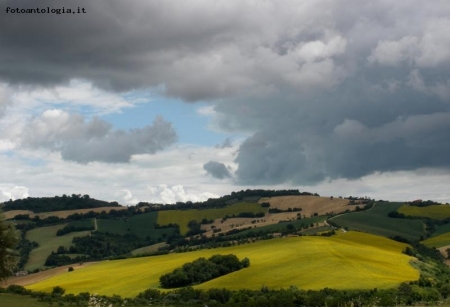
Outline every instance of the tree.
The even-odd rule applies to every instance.
[[[2,212],[0,210],[0,281],[3,280],[12,275],[14,269],[19,258],[14,255],[13,250],[18,242],[18,236],[14,226],[11,222],[6,221]]]

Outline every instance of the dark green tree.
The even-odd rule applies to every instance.
[[[18,234],[13,224],[5,220],[3,213],[0,210],[0,281],[3,280],[12,275],[13,271],[19,258],[15,256],[13,250],[18,242],[19,238]]]

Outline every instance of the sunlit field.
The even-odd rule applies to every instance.
[[[430,238],[424,241],[422,241],[423,244],[429,247],[441,247],[445,246],[450,245],[450,233],[444,233],[444,234],[433,237]]]
[[[285,288],[294,285],[303,289],[320,289],[326,287],[340,289],[362,289],[385,288],[397,286],[402,282],[419,279],[419,272],[409,265],[410,257],[401,253],[406,245],[382,237],[356,232],[348,232],[331,237],[300,237],[275,239],[242,245],[177,254],[102,262],[83,269],[65,273],[26,287],[33,290],[50,292],[56,286],[61,286],[69,293],[87,292],[108,295],[117,294],[126,297],[133,297],[148,288],[159,288],[159,277],[186,263],[201,257],[209,257],[215,254],[236,254],[240,259],[248,257],[251,263],[250,267],[210,281],[195,287],[200,288],[259,289],[264,285],[272,289]]]
[[[199,209],[181,210],[166,210],[158,212],[158,218],[157,223],[160,225],[166,225],[170,223],[175,223],[180,225],[180,233],[183,235],[187,233],[188,229],[188,224],[191,220],[195,220],[200,223],[202,219],[213,220],[220,217],[237,215],[244,212],[250,212],[254,213],[267,212],[267,208],[263,208],[260,204],[256,203],[237,203],[221,208],[207,209],[197,210]]]
[[[450,205],[434,205],[423,207],[404,205],[398,209],[398,212],[408,216],[427,217],[432,219],[441,220],[445,219],[450,217]]]

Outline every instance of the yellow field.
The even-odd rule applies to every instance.
[[[441,220],[445,219],[450,217],[450,205],[434,205],[423,207],[412,206],[404,205],[398,209],[398,212],[406,215],[407,216],[412,216],[427,217],[432,219]]]
[[[158,212],[158,218],[157,223],[160,225],[166,225],[170,223],[177,223],[180,227],[180,234],[185,235],[189,229],[187,225],[191,220],[195,220],[199,222],[205,218],[209,220],[223,217],[226,215],[232,216],[244,212],[253,212],[251,213],[267,212],[267,208],[263,208],[260,204],[256,203],[235,203],[237,204],[230,205],[223,208],[208,209],[200,210],[196,209],[182,210],[166,210]]]
[[[72,245],[72,241],[74,237],[83,236],[89,233],[91,231],[75,232],[71,233],[60,236],[56,236],[57,230],[64,228],[67,224],[53,226],[41,227],[33,229],[27,232],[26,239],[37,242],[39,246],[31,251],[29,260],[24,268],[27,270],[35,270],[33,269],[44,267],[45,259],[50,255],[52,251],[56,251],[59,246],[63,246],[68,248]]]
[[[441,247],[445,246],[450,245],[450,232],[448,233],[444,233],[444,234],[433,237],[430,238],[421,242],[422,243],[427,246],[430,247]]]
[[[102,262],[74,272],[68,272],[26,287],[33,290],[51,292],[54,286],[60,286],[66,289],[66,293],[88,292],[108,295],[117,294],[126,297],[133,297],[147,288],[159,288],[159,277],[186,263],[201,257],[209,257],[215,254],[235,254],[241,259],[248,256],[251,263],[250,267],[199,285],[197,288],[201,288],[258,289],[265,285],[273,289],[294,285],[302,289],[320,289],[326,287],[340,289],[365,289],[394,287],[405,281],[417,280],[420,274],[408,262],[412,259],[401,252],[406,245],[385,238],[357,232],[349,232],[330,237],[303,237],[274,239],[238,246],[151,257]]]

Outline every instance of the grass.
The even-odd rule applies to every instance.
[[[435,232],[432,233],[432,237],[444,234],[448,232],[450,232],[450,223],[449,223],[437,227]]]
[[[402,205],[398,210],[399,213],[402,213],[408,216],[426,217],[432,219],[439,220],[443,220],[450,217],[450,205],[433,205],[424,207],[420,207],[407,205]]]
[[[49,305],[48,303],[42,302],[37,301],[37,299],[29,297],[30,296],[25,296],[14,294],[7,293],[3,293],[1,294],[0,295],[0,306],[17,307],[48,307]]]
[[[126,297],[132,297],[149,288],[159,288],[159,277],[186,263],[201,257],[209,257],[215,254],[236,254],[240,259],[248,257],[251,263],[250,267],[202,284],[195,287],[200,289],[215,288],[226,288],[235,290],[243,288],[258,289],[265,285],[273,289],[286,288],[293,284],[302,289],[320,289],[326,287],[340,289],[368,289],[397,287],[401,282],[419,279],[419,273],[409,263],[411,257],[401,253],[406,245],[382,237],[356,232],[349,232],[330,237],[303,237],[275,239],[237,246],[176,254],[102,262],[70,273],[66,272],[51,278],[26,287],[33,290],[50,292],[57,285],[66,289],[66,293],[88,292],[109,295],[117,294]]]
[[[437,248],[445,246],[450,245],[450,233],[445,233],[440,235],[429,238],[426,240],[422,241],[423,244],[429,247],[435,247]]]
[[[26,239],[37,242],[39,246],[31,251],[29,260],[25,267],[25,270],[29,270],[31,271],[35,269],[44,267],[45,261],[52,251],[56,251],[59,246],[63,246],[68,248],[72,245],[72,241],[74,237],[87,235],[90,231],[74,232],[61,236],[56,236],[56,232],[60,229],[64,228],[68,224],[60,224],[62,225],[49,226],[36,228],[28,231],[26,235]]]
[[[160,243],[155,244],[148,246],[147,246],[133,250],[131,253],[133,256],[147,254],[152,253],[158,251],[159,248],[162,247],[168,246],[168,244],[164,242],[162,242]]]
[[[404,204],[397,202],[377,202],[373,208],[365,211],[344,214],[331,219],[331,221],[337,224],[341,227],[346,227],[352,230],[356,230],[370,233],[386,237],[401,236],[409,240],[416,240],[425,235],[425,231],[423,223],[418,220],[389,218],[387,214],[392,211],[396,211]]]
[[[128,234],[134,234],[142,238],[150,237],[153,239],[158,239],[175,232],[175,228],[169,228],[155,229],[154,226],[156,223],[158,216],[158,212],[150,212],[133,216],[127,219],[97,219],[98,232],[106,232],[123,235]]]
[[[178,210],[169,210],[159,211],[157,222],[160,225],[166,225],[170,223],[177,223],[180,227],[180,232],[183,236],[189,230],[187,225],[191,220],[195,220],[199,222],[203,219],[213,220],[219,218],[224,217],[227,215],[230,217],[234,215],[238,215],[239,213],[246,212],[258,213],[262,212],[266,213],[268,208],[263,208],[260,204],[256,203],[238,203],[221,208],[210,209],[206,209],[198,210],[200,209]]]
[[[95,225],[94,219],[87,219],[83,220],[75,221],[68,223],[68,226],[79,227],[94,227]]]

